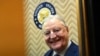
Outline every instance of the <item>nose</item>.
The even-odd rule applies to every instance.
[[[56,35],[52,30],[50,33],[50,38],[55,38],[56,36]]]

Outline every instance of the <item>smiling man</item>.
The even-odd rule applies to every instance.
[[[60,16],[56,15],[51,15],[49,16],[45,19],[44,20],[42,23],[42,28],[44,37],[46,44],[50,47],[50,51],[49,49],[46,54],[43,56],[56,56],[54,55],[58,54],[58,56],[79,56],[79,48],[75,43],[70,40],[69,39],[69,31],[68,27],[65,22]]]

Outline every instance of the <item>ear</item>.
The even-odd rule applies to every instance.
[[[67,25],[66,28],[67,32],[69,32],[69,29]]]

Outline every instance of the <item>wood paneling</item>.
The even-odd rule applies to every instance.
[[[23,24],[23,1],[21,0],[0,0],[0,56],[24,56],[24,39]]]

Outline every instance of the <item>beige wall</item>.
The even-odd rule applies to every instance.
[[[70,39],[72,39],[77,45],[79,41],[78,40],[78,36],[79,38],[78,33],[78,20],[79,22],[78,17],[78,12],[77,1],[79,0],[24,0],[24,15],[25,13],[24,18],[24,24],[25,28],[24,26],[25,30],[25,36],[26,42],[25,40],[26,45],[26,49],[27,51],[26,52],[27,56],[32,56],[30,55],[35,56],[43,56],[45,52],[49,49],[46,45],[43,38],[41,30],[37,28],[33,20],[34,18],[33,19],[34,12],[37,6],[41,3],[45,1],[50,2],[55,7],[57,14],[61,15],[67,23],[69,27]]]
[[[22,4],[22,0],[0,0],[0,56],[25,56],[24,53],[24,39],[23,24],[23,11]]]

